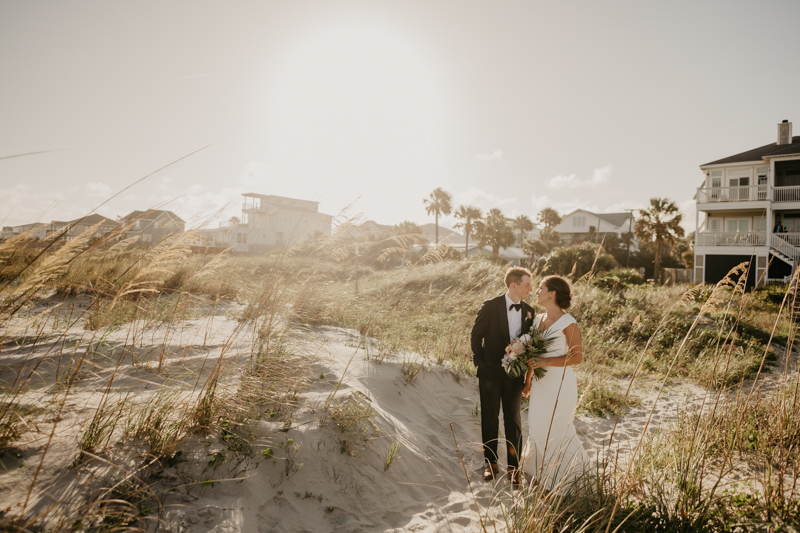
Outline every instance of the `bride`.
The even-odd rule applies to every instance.
[[[536,479],[548,490],[564,491],[588,467],[588,459],[573,424],[573,419],[578,400],[576,376],[570,366],[582,362],[582,344],[580,332],[574,318],[565,312],[571,305],[571,290],[568,281],[559,276],[548,276],[543,279],[536,293],[537,303],[545,308],[546,313],[535,317],[533,326],[544,332],[544,337],[556,336],[552,349],[535,362],[529,362],[531,369],[527,372],[522,396],[530,398],[528,418],[529,435],[523,454],[523,470]],[[532,386],[533,368],[544,367],[548,372]]]

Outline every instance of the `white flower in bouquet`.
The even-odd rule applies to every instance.
[[[520,355],[526,351],[526,346],[519,339],[515,339],[511,345],[511,352],[516,356]]]
[[[507,374],[512,377],[518,377],[526,374],[529,368],[528,363],[530,360],[537,361],[541,355],[549,351],[555,337],[543,337],[543,333],[531,326],[530,332],[523,335],[519,338],[512,340],[510,344],[506,347],[506,352],[501,363]],[[538,380],[542,378],[546,372],[546,369],[539,367],[534,370],[534,378]]]

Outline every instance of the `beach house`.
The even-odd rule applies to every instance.
[[[15,226],[7,226],[2,228],[2,232],[0,232],[0,239],[9,239],[20,235],[24,235],[28,238],[45,239],[49,233],[50,225],[45,223],[37,222]]]
[[[320,234],[330,234],[333,216],[318,212],[319,202],[278,196],[253,193],[245,193],[240,218],[220,223],[219,226],[205,231],[210,234],[212,245],[228,247],[239,253],[257,253],[292,245]]]
[[[631,213],[626,212],[618,213],[595,213],[582,209],[577,209],[562,218],[562,222],[554,228],[563,244],[577,244],[589,240],[593,240],[599,243],[606,234],[614,234],[621,238],[625,234],[634,230],[635,224]]]
[[[110,232],[119,226],[119,222],[98,214],[92,214],[81,218],[69,221],[58,221],[54,220],[50,224],[48,235],[54,235],[58,238],[63,238],[67,241],[90,230],[96,226],[94,236],[101,236]]]
[[[181,233],[185,231],[185,221],[171,211],[163,210],[152,210],[144,211],[136,210],[123,217],[121,221],[125,224],[129,224],[130,228],[125,232],[127,238],[139,236],[141,243],[154,243],[159,242],[167,237],[176,233]]]
[[[777,125],[777,138],[775,142],[701,165],[703,180],[695,195],[697,218],[696,222],[694,282],[716,283],[726,276],[733,267],[745,261],[750,262],[747,286],[786,281],[792,275],[800,257],[800,136],[792,137],[792,123],[786,120]]]

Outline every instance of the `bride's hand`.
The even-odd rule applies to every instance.
[[[532,383],[525,383],[524,387],[522,391],[522,397],[527,398],[530,396],[531,384]]]
[[[541,363],[541,360],[537,361],[532,360],[534,359],[528,359],[527,363],[530,369],[533,370],[537,368],[543,366],[540,364],[537,365],[537,363]]]

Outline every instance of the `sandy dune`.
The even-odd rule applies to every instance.
[[[162,494],[162,521],[152,526],[164,531],[220,532],[339,531],[477,531],[479,514],[503,530],[503,515],[516,497],[508,482],[483,483],[476,381],[412,354],[385,356],[381,361],[356,332],[335,328],[319,328],[304,334],[305,341],[298,349],[308,362],[297,369],[309,375],[309,385],[302,391],[288,432],[284,422],[262,421],[256,451],[272,448],[274,457],[235,458],[229,453],[224,464],[215,464],[215,454],[224,453],[225,444],[195,434],[182,448],[185,459],[160,471],[157,487],[179,489]],[[112,373],[111,395],[136,390],[130,401],[141,402],[167,387],[191,396],[192,388],[224,349],[229,365],[249,355],[248,334],[227,342],[238,323],[220,309],[215,317],[187,321],[178,328],[152,327],[135,353],[114,352],[115,343],[127,342],[123,329],[104,336],[104,349],[91,359],[64,408],[27,509],[42,513],[53,503],[109,484],[119,470],[99,462],[73,469],[77,440]],[[0,471],[0,499],[13,511],[23,501],[58,413],[48,401],[58,390],[34,387],[24,394],[23,403],[45,410],[38,427],[2,457],[5,469]],[[0,375],[6,382],[35,369],[44,385],[71,355],[66,348],[82,337],[86,343],[92,334],[76,327],[63,338],[43,338],[35,348],[6,348]],[[332,423],[322,423],[325,402],[372,406],[374,427],[361,439],[347,440]],[[638,438],[655,396],[655,389],[636,391],[644,402],[621,419],[615,431],[613,449],[627,450]],[[685,384],[668,389],[654,410],[651,428],[670,419],[679,409],[702,400],[705,391]],[[586,448],[593,458],[603,453],[616,419],[580,415],[575,422]],[[134,445],[113,445],[104,458],[128,458],[121,466],[132,468],[144,457],[136,454]],[[392,442],[400,442],[399,458],[386,470],[384,464]],[[160,357],[165,362],[161,374],[153,370]],[[158,353],[146,346],[166,346],[166,353]],[[114,371],[120,359],[124,370]],[[465,477],[466,468],[474,497]],[[464,464],[456,453],[456,441]]]

